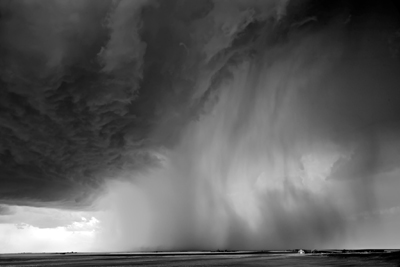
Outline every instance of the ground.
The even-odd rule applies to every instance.
[[[400,262],[399,251],[355,252],[348,252],[325,253],[327,252],[299,254],[292,252],[192,252],[186,253],[182,252],[154,253],[50,253],[37,254],[35,253],[12,254],[0,254],[0,266],[399,266]]]

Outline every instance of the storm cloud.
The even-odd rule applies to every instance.
[[[253,15],[247,8],[248,4],[240,1],[228,5],[231,10],[224,10],[225,6],[222,2],[201,1],[194,5],[187,2],[171,1],[163,2],[141,1],[85,1],[81,3],[70,1],[1,1],[1,110],[2,200],[21,203],[64,202],[66,206],[83,205],[90,203],[93,190],[99,190],[104,178],[115,176],[119,172],[139,169],[157,163],[158,159],[149,151],[155,147],[172,145],[177,139],[180,127],[197,116],[207,98],[205,92],[198,92],[194,98],[200,74],[209,78],[216,72],[220,71],[232,55],[224,55],[237,35],[251,22],[261,19],[272,13],[278,17],[278,3],[249,3],[258,7]],[[221,52],[220,59],[209,62]],[[236,14],[241,14],[242,19],[236,20]]]
[[[0,204],[86,210],[106,207],[112,210],[114,217],[104,235],[116,228],[125,234],[117,235],[114,250],[139,247],[198,248],[249,248],[322,245],[327,240],[346,234],[346,215],[372,210],[376,205],[374,188],[384,174],[398,169],[400,139],[399,8],[394,2],[364,1],[247,1],[243,0],[159,1],[109,1],[103,0],[69,1],[54,0],[9,1],[1,0],[0,5]],[[137,233],[130,226],[135,223],[152,228],[135,241],[127,241],[124,236]]]

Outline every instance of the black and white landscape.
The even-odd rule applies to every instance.
[[[256,265],[257,259],[272,261],[277,259],[296,260],[277,264],[295,266],[305,259],[321,261],[307,264],[319,266],[365,254],[394,265],[399,253],[391,250],[400,248],[400,6],[398,1],[273,0],[0,0],[0,253],[47,253],[43,254],[1,254],[0,264],[31,264],[20,259],[44,257],[42,264],[50,265],[60,260],[93,259],[92,265],[106,266],[101,257],[116,257],[111,252],[153,252],[141,259],[156,259],[152,264],[189,265],[207,264],[196,259],[218,259],[208,251],[221,252],[230,262],[208,262],[210,264]],[[202,255],[158,255],[157,251],[202,251]],[[382,249],[374,252],[333,253],[331,249]],[[187,257],[190,262],[166,262],[167,257]],[[307,255],[298,255],[298,249],[305,249]],[[231,255],[231,251],[247,251],[243,254]],[[122,259],[121,265],[136,264]],[[273,254],[276,250],[289,252],[285,254]],[[331,252],[311,254],[326,249]]]

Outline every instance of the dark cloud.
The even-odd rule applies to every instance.
[[[275,11],[276,2],[264,4],[254,1],[255,13],[242,15],[248,4],[241,1],[232,2],[227,11],[220,2],[200,1],[194,5],[184,1],[85,1],[81,3],[70,1],[1,1],[1,74],[1,147],[1,198],[4,203],[15,202],[29,204],[58,202],[66,206],[81,206],[90,203],[94,191],[100,190],[104,178],[113,177],[123,172],[140,169],[157,163],[158,159],[149,152],[160,145],[169,146],[177,140],[181,127],[187,122],[195,118],[207,98],[207,92],[203,97],[201,92],[195,97],[199,77],[210,77],[216,73],[212,80],[218,81],[226,63],[238,52],[246,54],[245,44],[251,42],[249,34],[237,38],[242,42],[239,49],[229,49],[233,40],[248,26],[251,20],[258,21]],[[236,22],[234,12],[243,16]]]
[[[57,206],[82,208],[90,205],[98,194],[103,193],[104,181],[124,177],[162,163],[156,151],[177,146],[188,123],[202,119],[204,114],[210,114],[220,97],[220,87],[235,76],[232,69],[246,61],[252,62],[253,66],[278,65],[280,60],[293,61],[293,67],[284,70],[288,73],[318,65],[321,59],[328,64],[322,75],[297,94],[296,111],[288,115],[281,108],[291,91],[281,84],[282,90],[273,95],[276,106],[271,112],[278,118],[281,114],[301,117],[279,127],[279,138],[275,140],[285,155],[296,158],[297,135],[332,141],[341,152],[352,146],[353,154],[344,153],[334,164],[331,179],[336,180],[366,179],[383,170],[396,168],[396,163],[386,165],[380,156],[393,153],[382,151],[381,141],[382,129],[397,127],[400,97],[398,88],[400,84],[397,35],[399,25],[394,4],[358,1],[341,2],[329,1],[270,1],[94,1],[0,1],[0,202],[9,204]],[[238,108],[238,122],[233,124],[229,144],[236,143],[248,120],[254,115],[249,109],[258,93],[250,88]],[[333,222],[319,224],[323,216],[316,215],[308,221],[322,232]],[[304,200],[304,206],[312,205],[314,199],[301,192],[293,192],[293,199]],[[271,125],[279,124],[279,119],[271,119]],[[265,75],[260,71],[255,77]]]

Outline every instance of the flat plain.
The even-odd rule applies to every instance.
[[[0,265],[3,266],[400,266],[400,251],[351,252],[341,253],[309,253],[301,255],[297,253],[289,252],[252,251],[250,252],[173,252],[129,253],[32,253],[10,254],[0,254]]]

